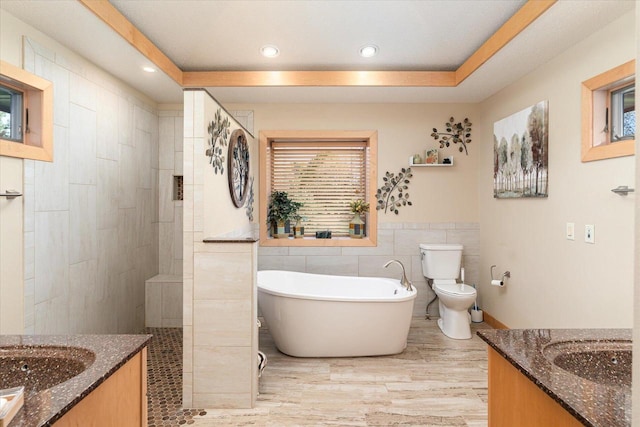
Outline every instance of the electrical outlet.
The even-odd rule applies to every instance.
[[[566,239],[569,240],[575,240],[575,224],[572,222],[567,222],[566,225]]]
[[[590,224],[586,224],[585,227],[585,242],[588,243],[594,244],[595,242],[595,226]]]

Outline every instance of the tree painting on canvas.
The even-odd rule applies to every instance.
[[[548,101],[542,101],[532,106],[494,123],[494,198],[548,197]]]

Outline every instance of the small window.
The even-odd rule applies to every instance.
[[[631,139],[635,139],[635,85],[632,84],[610,92],[610,104],[611,118],[610,141],[614,142]]]
[[[581,161],[585,162],[634,155],[635,151],[635,59],[582,82],[582,97],[581,101],[582,119],[582,140]]]
[[[261,223],[261,245],[346,246],[374,246],[376,241],[377,223],[375,201],[377,137],[375,132],[332,132],[328,131],[306,132],[260,132],[260,149],[261,181],[266,184],[260,199],[261,221],[266,224],[266,211],[269,195],[273,191],[285,191],[294,201],[303,203],[299,213],[303,218],[306,239],[272,239],[262,230],[268,228]],[[353,216],[349,203],[359,199],[367,201],[372,207],[366,218],[366,239],[349,239],[349,223]],[[331,231],[332,239],[314,239],[316,231]]]
[[[0,138],[11,141],[23,143],[23,92],[11,87],[0,83]]]
[[[4,61],[0,61],[0,155],[28,159],[47,161],[53,161],[53,87],[52,83]]]

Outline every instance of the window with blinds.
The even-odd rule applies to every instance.
[[[334,237],[347,236],[349,231],[349,222],[353,216],[350,210],[349,202],[359,199],[367,200],[367,175],[369,152],[367,143],[360,141],[272,141],[267,149],[270,172],[270,191],[286,191],[291,199],[304,204],[299,213],[303,218],[305,229],[305,235],[315,235],[315,231],[331,230]]]

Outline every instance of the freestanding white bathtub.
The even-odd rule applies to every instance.
[[[400,281],[386,278],[351,277],[313,274],[284,271],[258,271],[258,299],[261,312],[277,347],[283,353],[297,357],[343,357],[385,355],[401,353],[405,349],[415,300],[417,293],[415,289],[410,292],[400,285]]]

